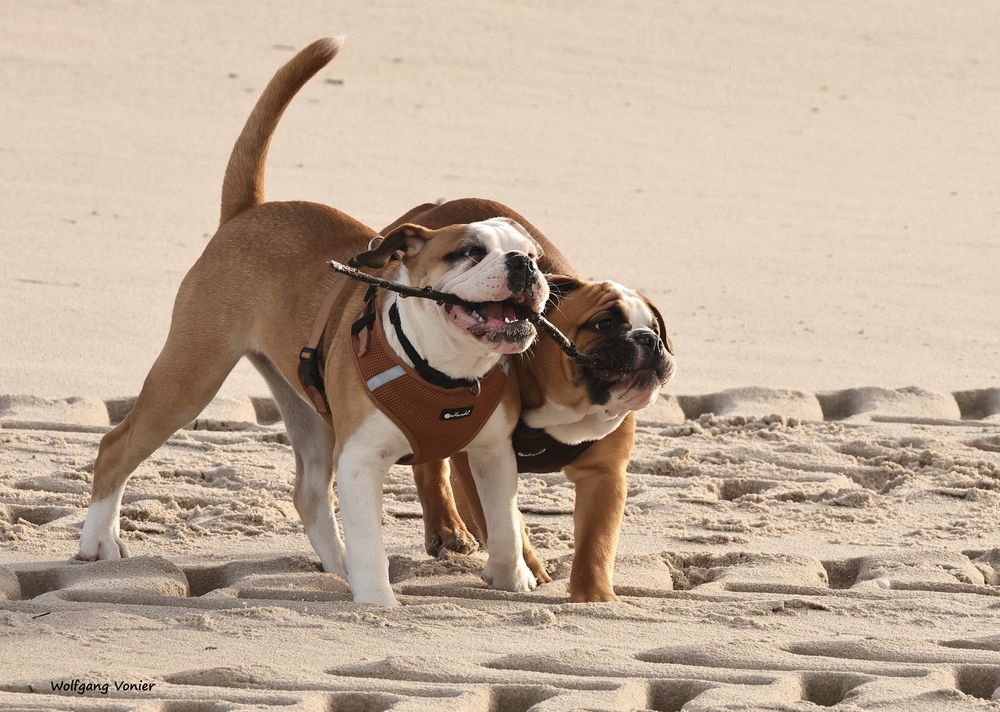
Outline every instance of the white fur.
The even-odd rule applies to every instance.
[[[616,282],[609,282],[619,294],[626,307],[626,316],[631,324],[633,329],[646,328],[656,331],[654,325],[655,317],[643,298],[635,291]]]
[[[506,255],[510,252],[522,252],[536,261],[539,253],[538,245],[508,220],[501,217],[469,224],[468,229],[487,252],[474,266],[461,265],[444,276],[437,286],[441,290],[449,292],[469,301],[502,301],[510,296],[507,279]],[[539,289],[532,307],[537,311],[543,307],[548,297],[548,283],[540,279]]]
[[[454,270],[445,275],[438,283],[439,288],[472,302],[487,301],[502,301],[512,295],[508,286],[508,272],[506,261],[507,250],[500,247],[486,248],[488,253],[469,269]]]
[[[617,429],[629,411],[621,412],[607,406],[590,406],[590,411],[582,415],[579,409],[568,407],[547,399],[542,406],[534,410],[522,412],[522,418],[529,427],[543,429],[562,443],[573,444],[600,439]]]
[[[103,499],[91,502],[82,531],[78,558],[85,560],[115,560],[129,557],[128,548],[120,536],[120,506],[124,489],[124,485],[116,491]]]
[[[348,579],[355,602],[393,606],[397,604],[388,579],[388,562],[381,532],[383,484],[385,477],[392,464],[410,450],[404,434],[380,411],[375,410],[366,418],[347,440],[337,462],[336,484],[346,542]]]
[[[347,569],[354,602],[396,606],[396,601],[388,577],[388,562],[382,536],[382,488],[388,468],[410,449],[405,437],[381,411],[374,411],[346,442],[337,464],[337,487],[347,548]],[[516,504],[517,482],[516,462],[510,442],[509,419],[501,405],[467,449],[487,523],[489,554],[483,577],[494,587],[514,591],[527,591],[535,588],[536,582],[524,560],[519,516]]]
[[[483,576],[492,587],[510,591],[527,592],[537,587],[536,579],[524,561],[520,519],[516,501],[518,476],[516,459],[510,442],[509,419],[502,404],[467,449],[470,467],[473,474],[485,517],[488,534],[488,557]]]
[[[436,369],[453,378],[478,378],[484,375],[499,361],[501,354],[488,349],[486,345],[453,325],[445,311],[434,302],[424,299],[402,299],[393,294],[386,299],[382,315],[387,343],[402,360],[411,365],[389,320],[388,313],[391,304],[395,302],[400,313],[400,320],[405,334],[419,354]],[[408,283],[409,276],[404,266],[399,275],[400,282]]]
[[[297,477],[294,502],[302,520],[309,540],[321,561],[324,570],[347,579],[345,547],[338,531],[332,508],[330,485],[332,473],[332,433],[316,412],[311,412],[308,420],[302,417],[284,417],[289,436],[295,449]]]
[[[316,499],[314,513],[315,520],[312,526],[306,528],[307,537],[321,560],[322,567],[325,572],[332,573],[346,580],[348,579],[346,563],[346,549],[338,531],[329,496],[325,491],[322,496]]]
[[[517,479],[516,459],[510,441],[509,419],[500,405],[467,449],[470,463],[489,531],[488,558],[483,577],[495,588],[522,592],[535,588],[537,582],[523,559],[520,519],[516,503]],[[387,564],[379,530],[375,532],[372,485],[364,486],[360,476],[349,483],[350,494],[343,487],[343,466],[348,466],[355,472],[383,466],[387,469],[396,458],[377,466],[362,444],[366,438],[354,433],[341,458],[337,479],[348,551],[348,568],[353,573],[356,566],[366,565],[364,573],[350,579],[355,601],[371,599],[373,603],[393,599],[382,561]],[[454,378],[481,377],[497,362],[500,356],[473,337],[453,327],[443,309],[427,300],[396,299],[404,332],[417,350],[433,367]],[[446,274],[435,287],[471,301],[500,301],[508,298],[506,253],[517,250],[536,260],[540,251],[532,239],[509,220],[498,218],[471,224],[471,229],[488,254],[471,267],[465,262]],[[529,306],[539,311],[548,299],[548,284],[542,278]],[[409,362],[393,329],[386,329],[386,339],[397,355]],[[368,498],[367,514],[355,509],[347,500],[356,496]],[[358,531],[364,536],[363,545],[356,546],[357,562],[350,545]],[[381,483],[385,475],[381,470],[378,479],[378,523],[381,519]],[[411,283],[404,267],[398,278],[405,283]],[[386,302],[383,323],[388,324],[388,310],[393,298]],[[388,427],[393,427],[386,417],[378,414]]]
[[[382,314],[383,324],[389,325],[388,311],[393,302],[397,304],[404,333],[422,357],[438,370],[453,378],[479,378],[495,365],[501,355],[496,344],[490,345],[455,327],[445,311],[433,301],[422,299],[401,299],[392,294],[386,301]],[[488,253],[476,264],[463,262],[448,272],[433,287],[439,290],[452,293],[471,302],[502,301],[510,297],[506,256],[510,252],[522,252],[536,260],[539,253],[536,243],[512,222],[503,218],[494,218],[467,226]],[[539,272],[538,288],[534,291],[529,307],[538,312],[542,309],[549,296],[548,285]],[[386,329],[387,342],[399,357],[412,365],[402,348],[392,327]],[[397,278],[400,282],[414,286],[408,270],[402,266]]]

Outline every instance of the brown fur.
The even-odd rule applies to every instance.
[[[102,439],[94,469],[92,501],[99,501],[117,491],[135,468],[177,430],[193,420],[212,399],[238,360],[245,355],[264,373],[279,380],[308,402],[297,376],[299,350],[306,342],[321,301],[337,277],[326,264],[331,259],[344,262],[364,251],[376,233],[358,221],[326,205],[304,202],[262,202],[264,166],[271,135],[289,102],[305,82],[336,55],[340,45],[334,40],[319,40],[302,51],[273,77],[251,114],[235,146],[224,180],[221,214],[223,223],[179,286],[166,343],[147,376],[131,413]],[[351,282],[329,318],[323,350],[331,414],[335,463],[347,438],[374,409],[354,368],[349,325],[361,311],[365,286]],[[463,225],[454,225],[433,231],[418,227],[404,234],[426,246],[405,259],[414,282],[430,283],[450,268],[442,256],[457,248],[467,236]],[[518,401],[517,384],[511,383],[503,397],[515,421]],[[306,524],[312,510],[301,501],[297,482],[295,502]],[[395,276],[391,266],[384,276]]]
[[[617,429],[590,448],[564,470],[575,487],[575,553],[570,582],[571,601],[614,601],[612,584],[613,566],[627,490],[626,472],[634,437],[635,419],[631,412]],[[432,227],[504,216],[517,220],[544,250],[539,263],[544,272],[566,275],[569,288],[548,317],[583,350],[597,336],[580,327],[620,298],[606,283],[584,282],[555,245],[522,216],[501,203],[477,199],[466,199],[417,206],[386,228],[387,232],[407,222]],[[424,515],[426,548],[434,555],[450,541],[458,542],[458,550],[467,549],[472,537],[486,541],[485,521],[466,458],[459,456],[451,458],[451,472],[456,476],[450,483],[446,463],[431,463],[413,467]],[[589,396],[575,366],[551,340],[542,336],[531,349],[531,357],[516,359],[516,369],[523,407],[536,407],[549,398],[565,404],[589,402]],[[525,531],[523,535],[525,560],[540,583],[552,580],[541,561],[532,549]]]

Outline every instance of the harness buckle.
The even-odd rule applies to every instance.
[[[324,393],[325,385],[319,367],[317,349],[305,346],[300,352],[298,370],[299,378],[307,395],[319,414],[325,414],[329,412]]]

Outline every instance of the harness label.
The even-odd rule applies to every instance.
[[[474,410],[472,405],[466,407],[447,409],[442,410],[440,414],[440,420],[452,420],[465,418],[470,416]]]

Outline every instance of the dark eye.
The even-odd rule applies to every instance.
[[[592,324],[592,329],[599,332],[614,329],[618,323],[616,317],[606,317]]]
[[[460,249],[445,255],[445,259],[450,262],[455,262],[466,259],[470,259],[477,261],[481,259],[486,255],[486,251],[484,247],[478,244],[470,244]]]

